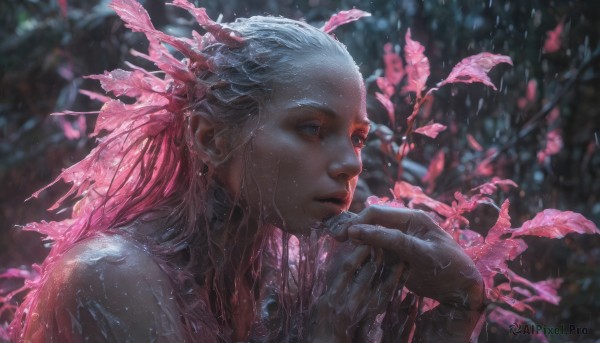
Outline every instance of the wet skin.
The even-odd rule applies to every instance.
[[[313,223],[339,214],[348,208],[362,167],[360,151],[368,130],[364,87],[353,61],[344,56],[314,54],[300,57],[291,63],[295,76],[275,85],[273,95],[262,111],[257,123],[248,129],[253,138],[247,161],[240,154],[234,158],[233,165],[242,166],[246,163],[245,173],[238,172],[243,168],[229,168],[228,184],[233,192],[241,191],[254,216],[291,233],[306,234]],[[432,341],[442,338],[460,342],[467,339],[478,318],[483,298],[483,288],[481,278],[473,263],[451,237],[421,211],[373,207],[362,212],[337,230],[336,238],[344,242],[349,238],[354,244],[332,260],[327,290],[313,307],[314,321],[308,328],[310,341],[342,342],[351,339],[365,340],[366,331],[376,314],[383,312],[397,285],[405,260],[412,270],[407,285],[419,294],[434,298],[443,305],[419,322],[421,338]],[[384,279],[376,277],[386,263],[389,269]],[[383,250],[387,250],[388,262],[383,259]]]
[[[240,152],[234,158],[227,170],[229,187],[233,193],[241,191],[253,218],[259,218],[288,232],[305,234],[315,222],[340,213],[349,207],[362,165],[360,151],[369,129],[366,110],[364,85],[356,66],[347,56],[315,53],[304,56],[300,56],[291,63],[291,68],[296,76],[273,86],[274,92],[261,111],[259,118],[248,126],[245,132],[253,136],[247,157]],[[245,164],[245,171],[240,167]]]
[[[289,232],[305,235],[314,223],[335,216],[348,208],[361,168],[360,149],[368,130],[363,82],[354,64],[347,56],[313,54],[299,57],[291,63],[296,76],[275,85],[273,95],[265,105],[258,119],[245,128],[253,137],[248,155],[240,151],[226,164],[225,183],[230,192],[242,195],[254,221],[278,226]],[[473,263],[447,234],[421,212],[407,209],[386,209],[372,207],[347,220],[329,223],[332,234],[346,245],[332,259],[326,290],[314,304],[306,331],[310,342],[336,342],[365,341],[368,327],[376,314],[383,312],[392,297],[403,267],[397,260],[407,261],[412,270],[408,285],[414,290],[438,300],[443,304],[422,319],[416,335],[426,341],[466,341],[477,319],[482,302],[483,285]],[[25,333],[25,337],[35,342],[54,337],[56,341],[125,341],[181,341],[183,336],[178,312],[167,277],[147,250],[139,245],[119,236],[101,236],[78,243],[59,260],[47,276],[49,281],[42,287],[40,301],[32,310],[37,316]],[[394,255],[393,262],[387,261],[389,271],[384,279],[380,272],[386,263],[382,249]],[[246,329],[233,328],[236,333],[234,339],[245,340]],[[253,317],[251,309],[242,316]]]

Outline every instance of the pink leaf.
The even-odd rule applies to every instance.
[[[136,1],[130,0],[113,0],[109,6],[114,10],[125,23],[125,26],[137,32],[148,32],[155,31],[155,29],[148,14],[141,4]]]
[[[146,10],[136,1],[132,0],[114,0],[110,5],[125,23],[125,26],[136,32],[144,32],[150,43],[149,49],[151,57],[155,59],[159,59],[159,55],[170,55],[168,51],[163,47],[161,47],[159,41],[167,43],[184,54],[187,57],[194,61],[204,61],[205,57],[192,45],[190,40],[185,38],[180,38],[168,35],[161,31],[155,29]]]
[[[437,84],[437,87],[453,83],[472,83],[477,82],[482,83],[496,90],[498,90],[493,83],[492,83],[487,74],[495,65],[502,63],[507,63],[512,65],[512,61],[510,57],[502,55],[497,55],[485,52],[468,57],[464,59],[455,66],[447,78],[443,81]]]
[[[472,246],[480,245],[484,243],[484,240],[482,236],[478,233],[474,231],[466,229],[464,229],[459,231],[458,240],[458,242],[463,249],[465,249]]]
[[[447,126],[438,123],[435,123],[420,127],[414,130],[415,133],[421,134],[429,137],[435,139],[438,135],[441,132],[447,129]]]
[[[395,111],[394,106],[389,97],[381,93],[377,92],[375,93],[377,99],[386,109],[388,116],[393,128],[395,121]]]
[[[88,97],[92,100],[96,100],[105,103],[111,100],[111,98],[99,93],[86,90],[79,90],[80,93],[87,96]]]
[[[336,14],[332,15],[331,17],[325,24],[321,29],[322,30],[327,33],[330,33],[340,26],[357,20],[363,17],[371,16],[371,14],[367,12],[361,10],[355,9],[345,11],[341,11]]]
[[[528,311],[533,312],[533,308],[525,302],[514,297],[514,292],[510,292],[511,288],[506,282],[496,287],[491,288],[487,290],[488,299],[497,302],[502,303],[502,302],[510,306],[514,309],[520,312]],[[509,292],[505,292],[508,287]]]
[[[102,75],[91,75],[86,78],[99,80],[104,90],[108,92],[111,92],[117,96],[123,96],[136,97],[146,92],[164,93],[166,86],[164,81],[158,78],[150,79],[144,75],[141,71],[137,70],[131,71],[117,69],[110,72],[106,72]]]
[[[205,8],[197,8],[192,4],[186,0],[174,0],[172,4],[186,10],[194,16],[196,20],[204,29],[212,34],[215,39],[231,46],[238,46],[245,40],[239,36],[232,30],[212,20],[207,14]]]
[[[394,52],[393,48],[391,43],[385,43],[384,48],[385,77],[393,86],[398,85],[405,75],[405,72],[402,60],[399,55]]]
[[[132,56],[140,57],[152,62],[154,62],[157,67],[175,79],[185,82],[195,82],[196,80],[195,75],[180,61],[166,52],[156,52],[160,44],[151,42],[151,47],[149,48],[152,56],[133,50],[131,52]]]
[[[507,199],[502,203],[498,218],[496,222],[493,227],[489,230],[487,236],[486,234],[485,242],[489,244],[499,241],[501,236],[511,232],[511,225],[509,211],[509,200]]]
[[[454,194],[454,196],[457,201],[453,202],[453,207],[455,210],[456,214],[462,214],[466,212],[470,212],[474,210],[481,204],[486,204],[492,201],[488,198],[479,194],[471,197],[468,197],[457,191]]]
[[[368,206],[375,205],[381,205],[390,207],[401,208],[406,208],[403,203],[399,201],[394,199],[390,200],[386,197],[369,196],[366,201],[366,205]]]
[[[387,98],[391,97],[394,94],[395,88],[393,84],[389,82],[389,80],[385,77],[379,77],[375,80],[379,88]]]
[[[512,237],[517,237],[525,235],[554,238],[561,238],[569,233],[592,234],[600,234],[600,231],[595,224],[578,213],[570,211],[561,211],[554,209],[547,209],[537,214],[532,220],[527,221],[518,229],[514,231]]]
[[[417,94],[417,98],[420,99],[422,90],[424,89],[428,78],[430,74],[430,68],[428,59],[424,54],[425,48],[419,42],[411,40],[411,32],[409,28],[405,36],[406,44],[404,51],[404,54],[406,62],[406,73],[408,77],[408,81],[402,91],[403,93],[414,92]]]
[[[483,149],[483,148],[479,143],[471,134],[467,134],[467,141],[470,147],[475,150],[478,151],[482,151]]]
[[[564,279],[559,278],[549,279],[537,282],[533,282],[509,270],[508,273],[508,277],[511,281],[512,284],[517,282],[529,287],[534,290],[537,295],[533,295],[528,297],[523,300],[524,302],[543,301],[556,305],[558,305],[561,299],[558,294],[558,290]]]
[[[436,212],[445,217],[449,217],[453,215],[453,212],[451,207],[443,203],[433,199],[428,196],[424,193],[420,187],[414,186],[408,183],[403,181],[399,181],[394,185],[393,193],[396,198],[409,199],[409,207],[412,207],[416,205],[422,205],[429,208]]]
[[[562,137],[560,133],[560,129],[555,129],[548,132],[546,136],[546,145],[543,150],[538,152],[537,157],[539,163],[543,163],[547,158],[558,153],[562,149],[563,145],[563,141]]]
[[[435,181],[442,172],[444,168],[445,156],[443,150],[439,150],[434,156],[428,167],[427,173],[423,176],[422,180],[429,185],[427,191],[430,192],[435,188]]]
[[[553,53],[561,49],[561,37],[564,27],[562,20],[553,30],[546,32],[546,39],[544,43],[543,49],[543,53]]]
[[[522,239],[506,239],[504,240],[499,240],[489,243],[467,247],[465,251],[473,260],[477,268],[483,277],[486,288],[491,289],[494,284],[494,276],[500,273],[506,275],[508,268],[506,261],[512,260],[518,256],[527,249],[527,245]]]
[[[527,84],[525,97],[520,97],[517,102],[518,108],[522,110],[527,110],[529,106],[533,105],[535,103],[537,96],[537,82],[535,79],[531,79]]]
[[[484,159],[480,162],[476,168],[475,173],[475,175],[484,176],[491,176],[494,172],[492,164],[493,159],[494,159],[498,151],[494,148],[489,148],[486,152]]]
[[[496,177],[494,177],[491,181],[479,186],[472,189],[472,191],[476,191],[478,190],[480,194],[491,195],[497,191],[497,186],[502,186],[506,187],[510,186],[514,187],[518,187],[518,185],[513,181],[509,179],[500,179]]]
[[[527,101],[531,103],[535,102],[536,98],[537,88],[537,82],[535,79],[531,79],[528,83],[527,85],[526,96]]]

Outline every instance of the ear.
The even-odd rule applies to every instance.
[[[193,136],[194,147],[203,162],[209,165],[215,166],[223,162],[227,155],[225,138],[218,134],[219,132],[217,125],[204,113],[194,113],[189,116],[190,124],[190,129]]]

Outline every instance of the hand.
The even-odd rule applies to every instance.
[[[377,314],[384,312],[398,285],[403,268],[401,264],[391,267],[384,266],[381,250],[372,248],[364,245],[356,246],[350,242],[338,244],[338,248],[330,252],[330,263],[328,264],[325,291],[316,301],[311,308],[308,326],[308,341],[315,342],[349,342],[353,340],[364,341],[363,337],[368,333],[369,327]]]
[[[448,233],[441,229],[431,218],[421,211],[405,208],[396,208],[380,206],[370,206],[356,215],[348,213],[326,222],[332,235],[338,240],[343,241],[349,239],[355,243],[383,249],[386,262],[394,264],[404,260],[410,269],[406,285],[410,290],[420,295],[437,300],[441,304],[429,313],[423,315],[420,325],[423,329],[421,333],[425,340],[437,338],[454,338],[458,341],[467,340],[483,309],[484,291],[482,278],[473,262]]]

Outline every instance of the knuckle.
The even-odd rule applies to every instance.
[[[361,212],[363,219],[368,220],[372,219],[384,212],[384,206],[380,205],[372,205],[367,207]]]

